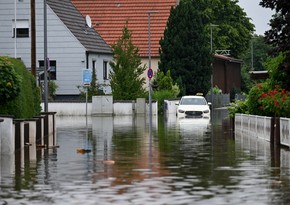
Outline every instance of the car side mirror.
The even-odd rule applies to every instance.
[[[210,102],[208,102],[208,105],[211,106],[213,104]]]
[[[179,102],[176,102],[175,105],[179,105]]]

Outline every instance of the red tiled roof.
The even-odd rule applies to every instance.
[[[128,27],[132,34],[132,38],[134,45],[138,47],[141,56],[148,56],[148,12],[150,11],[155,12],[150,15],[150,22],[151,54],[152,57],[159,56],[159,41],[163,35],[170,12],[171,7],[176,5],[176,0],[72,0],[72,2],[81,13],[84,16],[88,15],[92,18],[92,23],[96,30],[106,42],[110,45],[114,44],[121,37],[124,26],[128,21]]]

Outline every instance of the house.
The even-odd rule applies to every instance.
[[[215,54],[214,56],[213,65],[213,86],[216,86],[221,89],[223,93],[230,93],[234,91],[239,91],[241,88],[241,67],[242,61],[238,59],[237,59],[224,55]]]
[[[160,49],[159,41],[163,36],[167,21],[170,14],[170,9],[178,4],[180,0],[134,0],[130,1],[126,0],[93,0],[95,1],[87,0],[72,0],[72,2],[81,13],[84,16],[89,15],[91,18],[95,29],[108,44],[111,45],[115,43],[122,35],[122,30],[128,22],[128,28],[132,33],[133,44],[139,48],[139,53],[142,58],[142,63],[148,66],[149,58],[149,27],[150,29],[150,47],[151,67],[155,73],[158,69],[159,53],[159,47]],[[149,11],[150,13],[150,20],[149,17]]]
[[[102,84],[106,84],[103,89],[106,94],[111,93],[111,89],[109,85],[108,75],[110,70],[109,61],[112,61],[112,51],[110,47],[93,28],[87,26],[85,17],[77,10],[70,0],[47,0],[47,55],[49,59],[49,80],[55,81],[58,87],[56,94],[60,96],[78,96],[80,92],[77,86],[83,84],[82,77],[83,69],[95,68],[98,82]],[[30,70],[32,62],[31,57],[31,36],[32,34],[30,8],[30,0],[0,0],[0,55],[15,57],[20,58]],[[44,65],[44,18],[43,1],[35,1],[36,60],[37,76],[41,81]]]

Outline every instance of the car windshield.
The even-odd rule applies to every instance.
[[[202,98],[182,98],[180,104],[183,105],[206,105],[206,101]]]

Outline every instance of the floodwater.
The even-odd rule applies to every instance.
[[[217,204],[221,205],[230,204],[252,204],[290,204],[290,198],[290,152],[286,149],[271,149],[269,142],[259,141],[236,132],[235,139],[231,134],[229,124],[226,118],[227,114],[225,110],[218,110],[213,113],[212,119],[176,119],[175,115],[160,116],[152,122],[152,130],[148,129],[148,120],[143,116],[134,118],[130,116],[116,117],[56,117],[58,148],[37,150],[36,154],[26,151],[12,157],[2,156],[1,161],[0,184],[0,204],[20,204],[24,205],[28,204],[87,205],[108,204],[129,205],[156,205]]]

